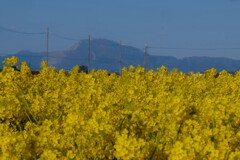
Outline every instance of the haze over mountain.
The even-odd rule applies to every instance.
[[[90,45],[91,60],[90,63],[90,69],[106,69],[111,72],[119,72],[120,68],[125,67],[129,67],[130,64],[135,66],[139,65],[144,66],[144,52],[137,48],[131,46],[121,45],[118,43],[110,40],[104,39],[92,39]],[[169,70],[176,68],[180,71],[187,72],[193,71],[194,72],[202,72],[210,68],[215,68],[219,71],[224,70],[231,72],[233,72],[240,69],[240,60],[235,60],[227,58],[219,57],[218,58],[212,57],[186,57],[182,59],[178,59],[174,57],[170,56],[165,56],[147,55],[146,69],[155,69],[160,67],[163,65],[169,68]],[[49,52],[48,60],[50,66],[54,66],[58,69],[64,68],[64,69],[68,70],[72,69],[75,65],[83,66],[88,66],[89,43],[87,39],[78,42],[71,47],[65,50]],[[19,57],[20,61],[26,61],[33,70],[36,70],[40,68],[41,61],[46,60],[46,52],[33,52],[25,50],[12,55]],[[0,60],[3,61],[5,57],[0,57]]]

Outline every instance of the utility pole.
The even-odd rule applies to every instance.
[[[120,49],[119,62],[119,73],[121,76],[122,68],[122,41],[120,41]]]
[[[46,37],[46,55],[47,67],[48,65],[48,56],[49,52],[48,54],[49,50],[49,28],[47,28]]]
[[[145,45],[144,58],[144,66],[145,70],[147,66],[147,60],[148,48],[150,47],[146,46]]]
[[[89,42],[88,55],[88,73],[90,73],[90,67],[91,53],[91,36],[89,34]]]

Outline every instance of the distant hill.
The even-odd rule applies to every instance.
[[[124,45],[120,47],[119,43],[112,41],[104,39],[92,39],[91,42],[91,55],[90,68],[95,70],[100,69],[106,69],[111,72],[119,72],[121,64],[121,67],[128,67],[130,64],[135,66],[139,65],[143,66],[144,60],[144,52],[137,48],[130,46]],[[215,68],[219,71],[224,70],[231,72],[233,72],[240,69],[240,60],[235,60],[227,58],[217,57],[187,57],[182,59],[178,59],[174,57],[170,56],[165,56],[147,55],[147,69],[155,69],[163,65],[167,67],[171,70],[174,68],[178,68],[179,71],[188,72],[192,71],[195,72],[202,72],[210,68]],[[88,66],[88,59],[89,45],[88,40],[82,40],[75,44],[70,48],[65,50],[59,51],[54,51],[49,53],[49,65],[54,66],[58,69],[64,68],[64,69],[68,70],[72,69],[75,65],[83,65]],[[26,61],[33,70],[39,69],[40,67],[41,61],[46,60],[46,52],[41,52],[21,51],[17,53],[12,55],[19,57],[20,61]],[[6,56],[0,58],[2,62]]]

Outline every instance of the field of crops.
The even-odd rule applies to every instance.
[[[40,159],[47,160],[64,159],[68,160],[75,159],[142,159],[146,160],[155,159],[183,160],[190,159],[210,159],[215,160],[240,159],[240,71],[233,75],[223,71],[217,75],[216,69],[208,69],[204,74],[196,73],[185,74],[176,70],[168,71],[166,67],[161,67],[156,71],[147,71],[143,68],[139,67],[124,68],[121,75],[111,74],[104,70],[93,71],[88,74],[84,73],[78,73],[78,67],[73,68],[67,75],[64,70],[57,71],[52,67],[47,67],[46,63],[42,62],[42,68],[39,74],[33,75],[26,63],[21,63],[20,71],[16,71],[10,66],[17,63],[17,59],[13,57],[5,60],[5,66],[0,74],[0,160],[16,160]]]

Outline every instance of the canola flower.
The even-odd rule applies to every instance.
[[[32,75],[30,69],[25,62],[20,64],[20,71],[16,71],[11,66],[18,64],[17,57],[5,59],[5,66],[0,74],[0,159],[22,160],[41,159],[53,160],[58,159],[74,160],[103,159],[117,159],[121,160],[142,159],[150,160],[156,159],[183,160],[208,159],[231,160],[240,159],[240,71],[233,75],[222,70],[217,77],[216,69],[209,69],[202,76],[199,72],[186,74],[176,70],[168,71],[166,67],[161,67],[156,71],[151,70],[147,71],[139,66],[135,68],[133,66],[123,69],[121,75],[109,74],[103,70],[93,71],[89,73],[78,73],[79,67],[74,67],[67,75],[63,69],[58,72],[54,67],[48,67],[44,61],[39,75]]]

